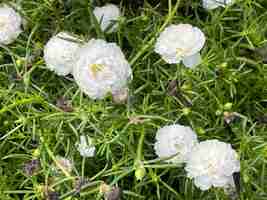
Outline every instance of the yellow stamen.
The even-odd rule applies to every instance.
[[[92,72],[94,79],[96,77],[97,73],[101,71],[103,69],[104,65],[102,64],[92,64],[89,66],[89,70]]]
[[[177,56],[179,57],[183,56],[185,52],[184,51],[183,49],[179,48],[177,48],[176,51]]]
[[[0,29],[3,28],[4,28],[5,24],[6,26],[5,19],[4,18],[0,18]]]
[[[210,174],[216,174],[216,172],[215,168],[213,164],[209,163],[208,166],[208,170]]]

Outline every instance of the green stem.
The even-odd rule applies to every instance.
[[[136,161],[138,162],[143,159],[142,153],[143,151],[143,145],[144,141],[145,133],[144,129],[142,129],[141,135],[139,139],[138,147],[137,152],[137,157]]]
[[[61,166],[61,165],[57,160],[53,153],[45,142],[43,137],[41,137],[41,140],[45,147],[48,154],[56,165],[65,175],[65,176],[70,178],[72,177],[69,172],[65,170],[65,168]]]

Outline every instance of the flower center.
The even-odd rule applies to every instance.
[[[178,48],[176,48],[176,55],[179,57],[184,57],[186,53],[187,53],[191,50],[188,49]]]
[[[185,51],[181,48],[177,48],[176,51],[177,56],[180,57],[184,56]]]
[[[102,64],[91,64],[90,66],[89,64],[89,69],[92,73],[94,78],[96,78],[98,72],[100,72],[104,67],[104,65]]]
[[[214,165],[211,163],[209,163],[208,166],[208,170],[209,174],[213,175],[216,174],[216,170]]]
[[[5,27],[6,23],[6,22],[5,18],[1,17],[0,18],[0,29],[3,29]]]

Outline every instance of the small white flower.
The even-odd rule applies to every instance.
[[[119,8],[115,5],[111,4],[108,4],[102,7],[96,7],[93,12],[100,25],[101,29],[103,32],[107,30],[106,29],[110,27],[109,32],[109,33],[114,32],[117,28],[117,22],[116,22],[120,16],[121,15],[120,12]],[[111,27],[109,26],[113,26]]]
[[[157,40],[155,47],[155,52],[161,55],[164,60],[169,64],[180,63],[180,61],[183,61],[184,65],[190,68],[200,64],[201,60],[200,51],[203,47],[205,43],[205,36],[199,28],[191,26],[190,24],[180,24],[176,25],[171,25],[166,28],[160,35]]]
[[[229,5],[233,3],[235,1],[233,0],[202,0],[203,7],[206,9],[214,9],[220,6],[225,7],[227,5]]]
[[[125,58],[120,48],[114,43],[107,43],[106,41],[98,39],[91,39],[88,43],[83,46],[78,52],[78,59],[74,68],[73,73],[75,79],[77,83],[83,92],[93,99],[101,99],[105,97],[108,93],[115,94],[119,91],[123,91],[123,89],[127,87],[128,80],[132,78],[132,71],[129,64]]]
[[[194,179],[194,184],[202,190],[206,190],[212,187],[212,186],[217,187],[225,187],[231,183],[233,173],[240,171],[240,164],[237,153],[232,149],[231,145],[217,140],[206,140],[208,141],[201,142],[195,146],[189,156],[188,160],[186,164],[186,169],[188,177]]]
[[[66,75],[72,73],[75,60],[77,51],[80,47],[80,45],[77,41],[79,40],[65,32],[61,32],[51,38],[50,39],[47,43],[44,48],[44,59],[48,68],[52,71],[54,71],[56,74],[65,76]]]
[[[87,140],[85,136],[80,136],[80,143],[79,143],[77,148],[80,153],[81,156],[84,157],[93,157],[95,152],[95,147],[92,142],[92,139],[89,137],[87,137]]]
[[[156,142],[154,148],[157,155],[162,159],[167,158],[173,156],[175,156],[167,160],[167,162],[178,163],[182,163],[186,161],[189,153],[190,153],[193,147],[198,143],[197,136],[193,130],[189,127],[180,125],[178,124],[174,124],[176,125],[165,126],[159,129],[156,134]]]
[[[22,31],[21,29],[22,19],[20,15],[12,8],[7,6],[8,5],[1,5],[0,8],[0,44],[9,44],[13,42],[19,35]]]

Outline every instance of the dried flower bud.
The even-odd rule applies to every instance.
[[[112,97],[113,97],[113,101],[116,103],[121,104],[127,102],[128,97],[129,93],[128,88],[123,88],[125,89],[122,89],[116,92],[113,92]]]
[[[61,97],[57,99],[57,101],[56,106],[65,112],[73,112],[73,109],[69,102],[68,100],[67,102],[67,99],[63,97]]]
[[[26,175],[31,176],[35,174],[40,168],[40,161],[39,159],[35,159],[33,160],[32,160],[28,162],[24,165],[24,171]]]
[[[238,116],[235,112],[224,112],[224,120],[226,124],[229,124],[233,122]]]
[[[46,196],[46,200],[59,200],[59,194],[56,192],[52,191],[48,191],[46,195],[44,196]]]

